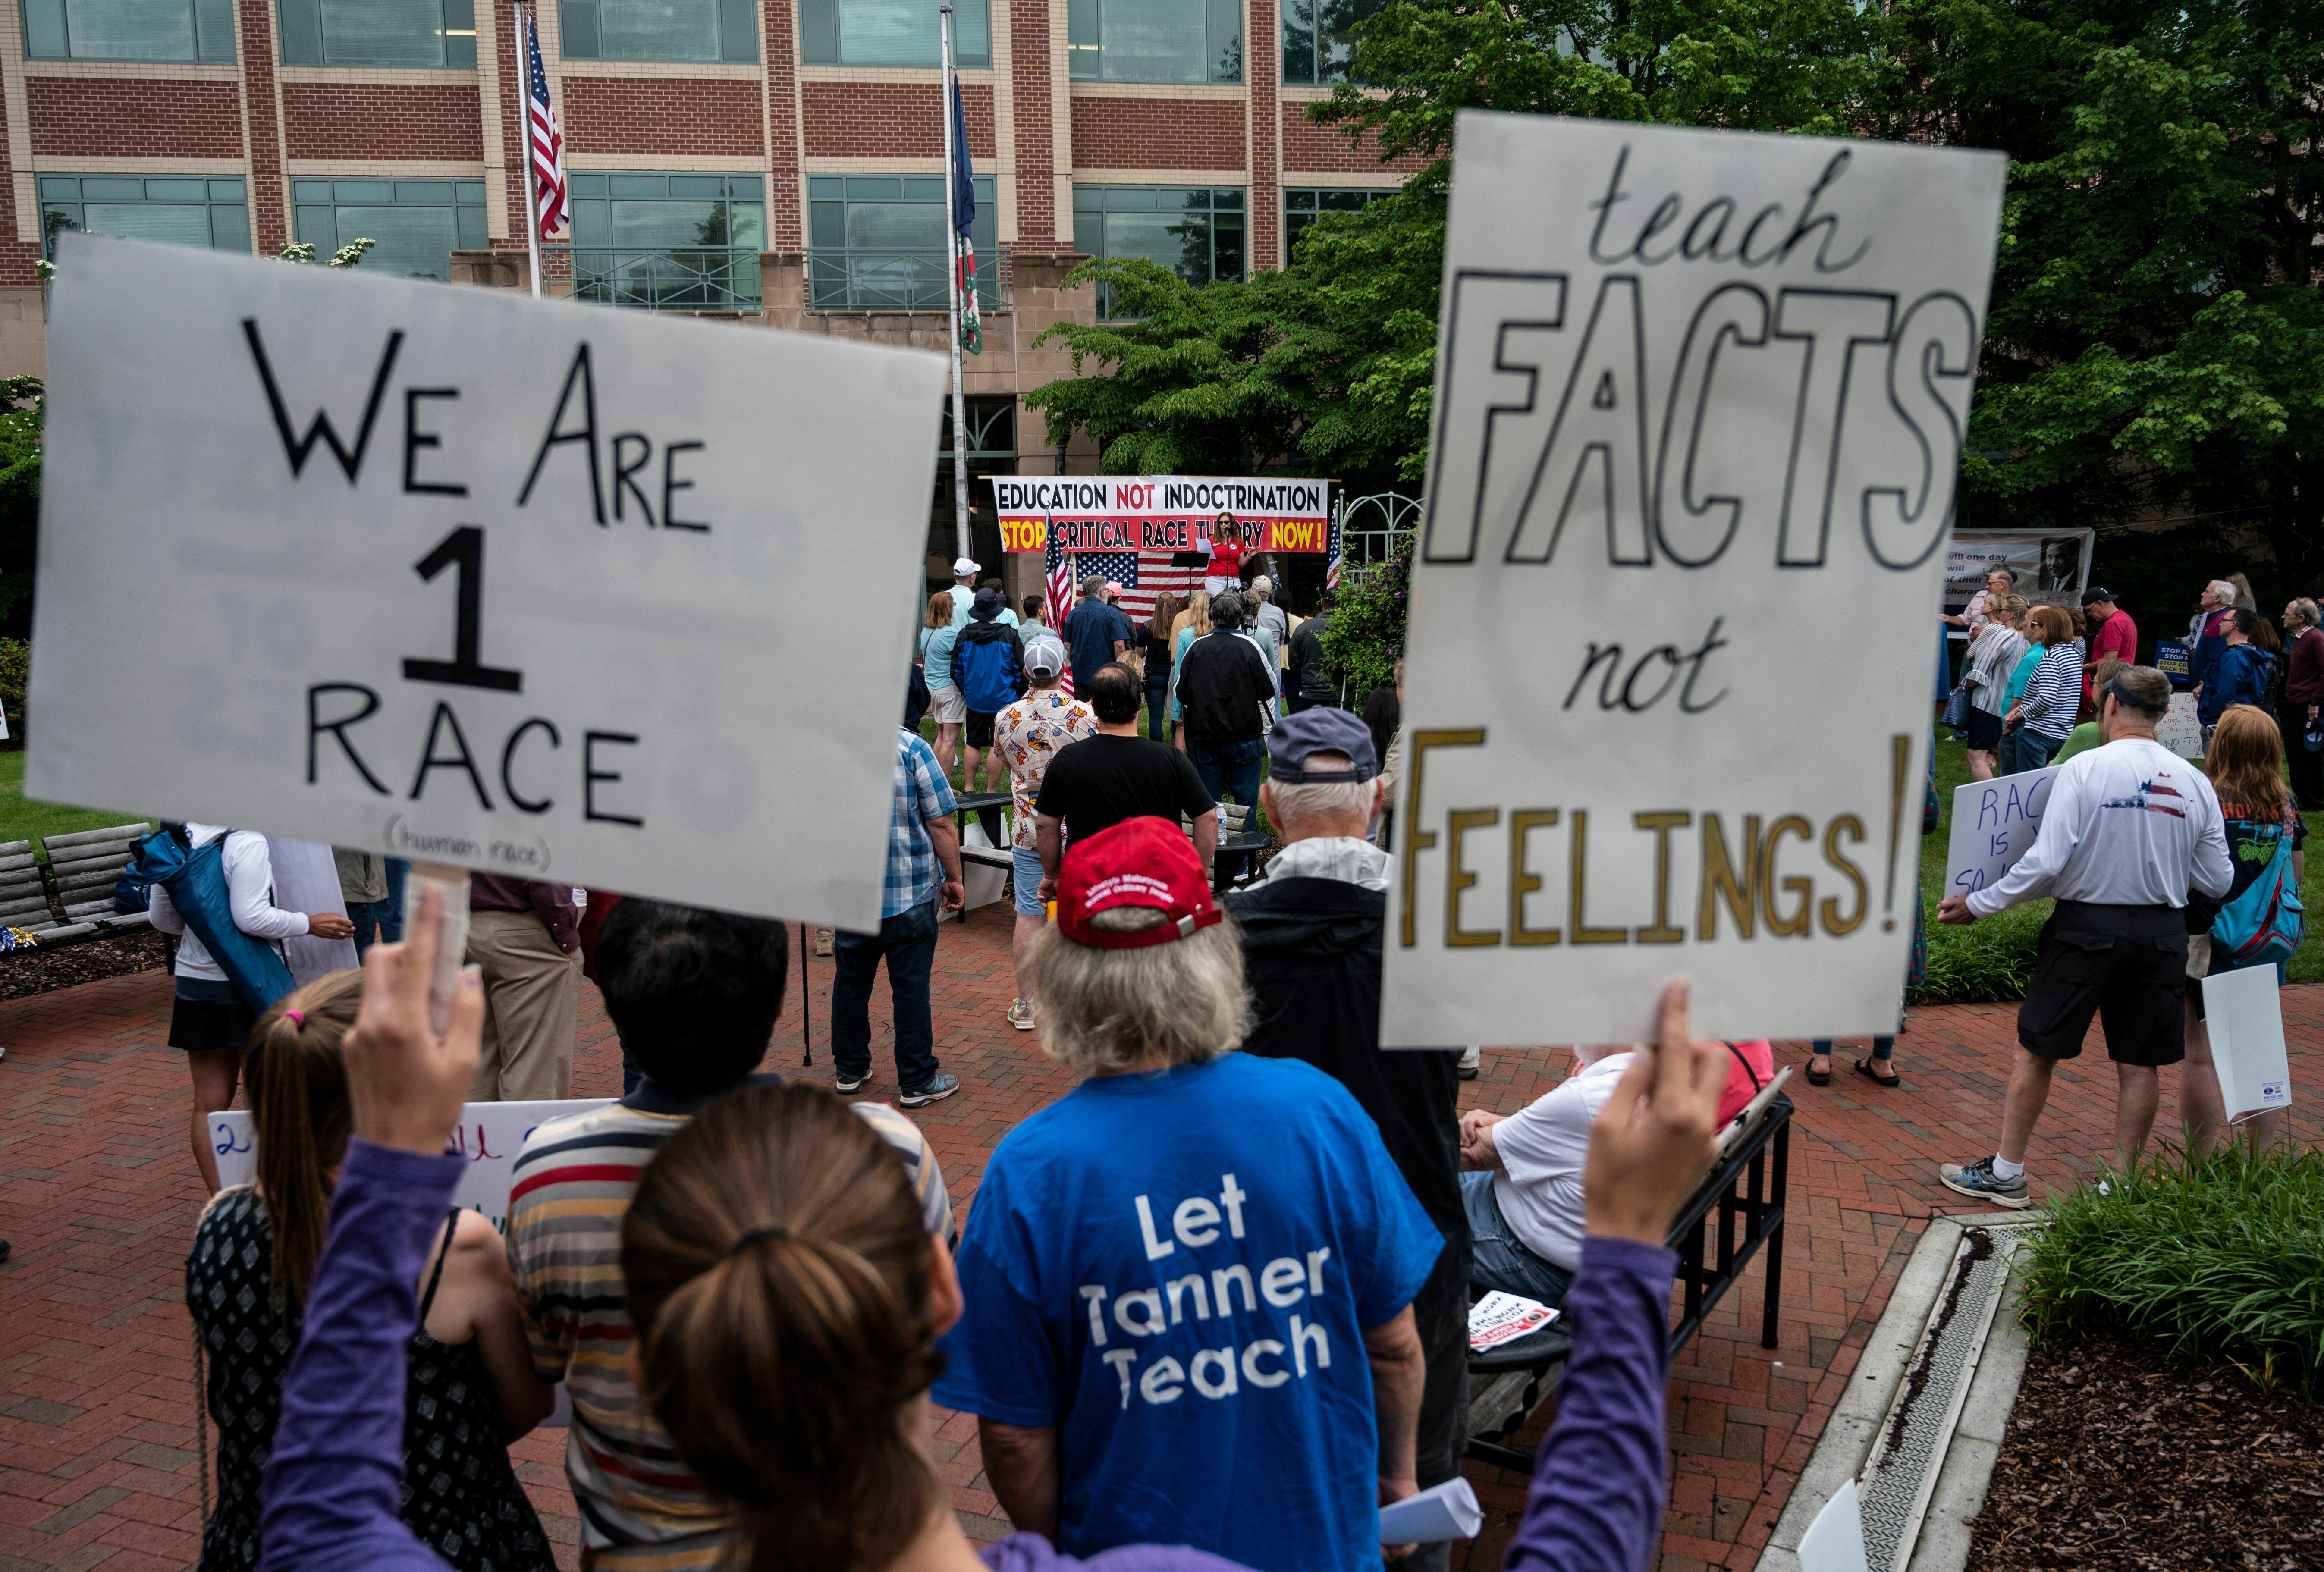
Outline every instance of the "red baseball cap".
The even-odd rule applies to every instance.
[[[1176,823],[1158,816],[1141,816],[1127,820],[1068,847],[1059,872],[1056,920],[1065,937],[1087,947],[1114,949],[1140,948],[1176,940],[1219,923],[1224,915],[1213,901],[1205,873],[1187,835]],[[1099,932],[1090,921],[1097,913],[1127,906],[1160,910],[1170,920],[1148,928],[1122,932]]]

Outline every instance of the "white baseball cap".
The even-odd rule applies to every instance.
[[[1065,668],[1066,654],[1064,644],[1056,637],[1043,634],[1026,640],[1022,663],[1028,676],[1044,680],[1056,676]]]
[[[981,565],[975,561],[965,556],[955,558],[952,571],[955,578],[972,575],[981,570]]]

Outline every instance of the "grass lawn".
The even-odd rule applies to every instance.
[[[23,786],[26,754],[21,749],[0,750],[0,841],[10,841],[115,826],[138,821],[155,822],[152,815],[137,812],[83,808],[25,799]]]

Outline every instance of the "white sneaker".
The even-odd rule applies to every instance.
[[[1009,1023],[1019,1031],[1031,1031],[1036,1029],[1033,1001],[1022,998],[1014,998],[1006,1015]]]

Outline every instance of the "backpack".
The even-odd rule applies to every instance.
[[[223,869],[223,848],[233,830],[190,850],[167,830],[141,841],[132,863],[147,881],[163,886],[180,916],[224,971],[244,1003],[255,1014],[262,1014],[295,988],[295,979],[279,950],[271,942],[245,933],[233,924],[228,886]]]
[[[2272,860],[2255,881],[2220,910],[2209,928],[2216,955],[2211,970],[2216,972],[2287,961],[2301,945],[2304,929],[2304,907],[2292,876],[2292,837],[2278,829]]]
[[[150,906],[150,887],[153,881],[152,865],[146,860],[146,847],[156,841],[171,841],[181,852],[189,848],[187,833],[181,824],[164,822],[163,827],[135,844],[116,881],[113,894],[114,911],[120,915],[144,914]]]

